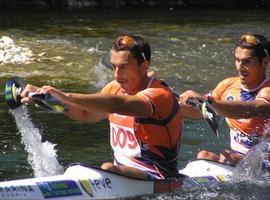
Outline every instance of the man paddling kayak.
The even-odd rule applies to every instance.
[[[180,95],[180,102],[184,116],[194,119],[202,118],[199,112],[186,103],[187,99],[209,98],[208,100],[221,116],[226,117],[226,121],[230,129],[230,144],[231,150],[226,150],[219,155],[205,150],[199,152],[196,158],[203,159],[207,159],[231,164],[235,165],[249,150],[253,146],[259,142],[263,137],[270,122],[270,80],[266,75],[266,69],[269,63],[270,43],[264,36],[256,34],[247,33],[241,36],[235,47],[235,65],[238,73],[238,77],[227,78],[219,83],[216,88],[207,95],[203,96],[191,90],[187,91]]]
[[[105,86],[100,93],[87,94],[71,93],[65,93],[50,86],[44,86],[40,88],[28,84],[21,94],[22,98],[21,103],[27,103],[31,102],[31,92],[43,94],[48,93],[62,102],[69,109],[64,113],[71,118],[83,122],[95,122],[103,119],[108,118],[110,122],[110,140],[112,148],[114,152],[114,163],[104,163],[101,168],[119,173],[126,176],[142,178],[149,178],[162,179],[168,177],[172,177],[178,175],[177,164],[177,160],[182,132],[182,117],[180,107],[176,99],[170,89],[164,82],[152,77],[147,77],[147,72],[150,64],[151,52],[149,44],[142,37],[125,35],[118,37],[114,42],[110,54],[110,62],[114,71],[114,80]]]

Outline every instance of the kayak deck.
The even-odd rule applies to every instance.
[[[32,200],[55,199],[85,200],[92,199],[108,199],[132,197],[149,194],[176,191],[182,189],[183,181],[186,180],[190,183],[195,185],[209,183],[214,183],[231,180],[230,179],[233,173],[234,167],[216,162],[204,160],[197,160],[189,163],[187,165],[184,169],[179,170],[179,175],[177,178],[173,178],[162,180],[147,180],[125,177],[118,174],[85,164],[74,164],[69,166],[63,175],[52,176],[48,177],[26,179],[0,182],[0,200]]]
[[[22,200],[62,199],[78,199],[82,200],[91,199],[101,199],[122,198],[141,195],[145,194],[149,194],[179,190],[181,189],[183,181],[185,177],[184,175],[179,176],[179,178],[175,178],[163,180],[147,180],[125,177],[115,173],[103,170],[102,169],[82,164],[76,164],[67,168],[64,174],[60,175],[47,177],[26,179],[10,181],[0,182],[0,199],[11,200],[18,199]]]

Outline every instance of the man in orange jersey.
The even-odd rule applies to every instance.
[[[50,86],[43,86],[41,89],[28,84],[22,94],[22,103],[26,103],[32,101],[29,92],[33,91],[39,93],[48,93],[55,97],[67,106],[68,110],[65,114],[70,118],[84,122],[95,122],[102,119],[108,118],[110,122],[110,140],[112,148],[114,152],[114,163],[104,163],[101,168],[119,173],[126,176],[141,178],[147,178],[162,179],[168,177],[172,177],[178,175],[177,165],[177,161],[182,132],[182,117],[180,107],[177,100],[168,86],[162,81],[158,80],[154,77],[147,76],[148,68],[150,64],[151,53],[149,44],[142,37],[125,35],[118,37],[114,42],[110,54],[110,62],[114,71],[114,80],[105,86],[100,93],[87,94],[69,93],[65,93]]]
[[[236,45],[235,52],[234,51],[236,69],[238,73],[238,77],[228,78],[220,82],[214,90],[207,95],[203,96],[191,90],[187,91],[180,95],[180,103],[182,106],[183,115],[190,118],[197,119],[201,118],[201,114],[186,103],[187,99],[192,98],[206,98],[218,112],[222,116],[226,117],[226,121],[230,129],[230,144],[231,150],[226,150],[219,155],[205,150],[199,152],[196,158],[203,159],[207,159],[231,164],[235,165],[249,150],[249,149],[260,141],[265,133],[265,129],[269,126],[270,120],[270,81],[266,74],[266,69],[269,63],[270,57],[269,59],[270,46],[269,42],[263,35],[252,34],[248,33],[241,36]]]

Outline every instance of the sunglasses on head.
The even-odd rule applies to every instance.
[[[139,51],[144,60],[146,60],[146,58],[144,52],[142,52],[142,48],[141,46],[133,37],[129,36],[121,36],[116,40],[116,44],[121,48],[125,48],[126,47],[131,50],[134,50],[132,49],[137,48]]]
[[[240,37],[240,41],[242,42],[246,42],[248,44],[255,46],[259,44],[260,43],[262,42],[256,38],[256,37],[252,35],[249,35],[245,34],[247,35],[243,35]]]
[[[262,42],[253,35],[245,34],[244,36],[243,34],[240,38],[239,42],[244,42],[255,47],[256,46],[259,44],[262,44]],[[265,52],[268,58],[269,58],[269,54],[267,50],[264,48],[264,52]]]

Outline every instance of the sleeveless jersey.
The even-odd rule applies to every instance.
[[[163,178],[177,174],[177,157],[180,146],[180,142],[182,133],[183,122],[180,108],[177,100],[164,82],[154,79],[149,87],[137,93],[136,96],[140,98],[145,104],[148,112],[151,113],[151,117],[145,118],[137,116],[125,116],[114,113],[109,115],[110,127],[110,140],[112,148],[114,151],[115,164],[123,165],[133,167],[142,170],[156,178]],[[116,81],[113,81],[103,88],[102,93],[120,95],[125,95],[120,86]]]
[[[244,154],[248,152],[251,147],[258,143],[261,137],[265,132],[270,121],[270,117],[258,118],[240,119],[236,119],[226,118],[226,121],[230,129],[230,145],[232,150],[239,153]],[[240,78],[238,77],[234,77],[232,78],[228,78],[219,83],[215,89],[211,92],[212,97],[217,100],[234,101],[252,101],[256,99],[263,99],[268,102],[270,102],[270,91],[269,93],[270,85],[270,80],[268,79],[264,80],[258,87],[252,90],[248,90],[241,87]]]

